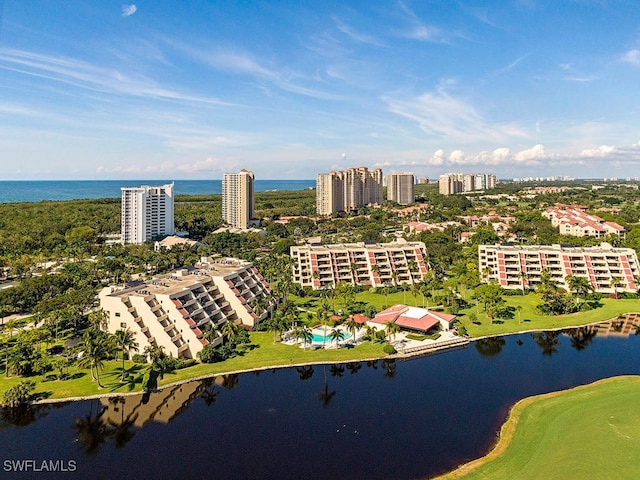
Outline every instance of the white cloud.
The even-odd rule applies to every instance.
[[[122,5],[122,16],[124,17],[128,17],[134,15],[137,11],[137,7],[134,3],[129,5]]]
[[[594,158],[601,158],[617,152],[617,148],[614,146],[602,145],[598,147],[591,149],[584,149],[580,154],[581,157]]]
[[[513,158],[516,162],[524,164],[533,165],[537,164],[541,159],[545,158],[545,150],[543,145],[538,144],[533,147],[529,149],[523,150],[517,153]]]
[[[428,163],[435,166],[443,165],[445,161],[445,154],[444,150],[440,149],[438,149],[429,160]]]
[[[631,49],[623,54],[622,57],[622,61],[633,65],[640,66],[640,49]]]

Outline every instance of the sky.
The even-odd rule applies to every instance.
[[[314,179],[317,173],[359,166],[411,172],[434,179],[445,172],[494,173],[500,178],[552,176],[587,178],[640,177],[640,3],[636,0],[519,0],[203,1],[139,0],[135,4],[104,0],[0,0],[0,179],[220,179],[222,174],[248,168],[260,179]]]

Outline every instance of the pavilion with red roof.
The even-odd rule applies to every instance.
[[[448,331],[456,320],[456,316],[454,315],[437,312],[423,308],[415,307],[399,304],[388,308],[377,314],[370,322],[385,325],[390,321],[395,323],[403,329],[421,333],[423,334],[434,327],[439,326],[441,330]]]

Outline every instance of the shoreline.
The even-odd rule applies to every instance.
[[[201,381],[210,378],[226,375],[232,375],[277,369],[290,368],[295,368],[304,366],[323,365],[332,365],[338,363],[348,363],[349,361],[339,362],[333,361],[314,361],[310,362],[270,365],[246,369],[199,375],[187,379],[175,381],[160,386],[154,391],[159,391],[193,381]],[[91,400],[103,398],[131,396],[144,394],[145,392],[143,390],[131,392],[94,394],[90,395],[37,400],[30,403],[35,405],[61,403]],[[350,361],[359,362],[363,362],[387,359],[393,359],[406,360],[418,357],[444,353],[450,350],[454,350],[461,347],[461,345],[452,345],[452,346],[440,349],[423,351],[412,352],[405,354],[399,352],[383,356],[359,359]],[[473,342],[484,339],[540,332],[555,331],[584,327],[614,320],[614,318],[611,319],[574,326],[567,326],[548,329],[535,329],[523,331],[506,333],[497,335],[486,335],[481,337],[467,338],[469,342],[465,346]]]
[[[529,406],[537,402],[562,395],[566,393],[578,391],[592,387],[601,384],[615,381],[621,379],[640,378],[640,375],[617,375],[567,389],[526,397],[519,400],[510,407],[508,415],[501,427],[499,432],[497,441],[485,455],[458,466],[450,471],[431,478],[431,480],[455,480],[463,477],[480,467],[500,457],[510,445],[515,435],[520,418],[524,410]]]

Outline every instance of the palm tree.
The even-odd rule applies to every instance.
[[[236,336],[239,332],[240,326],[233,321],[229,320],[223,324],[221,329],[221,333],[224,338],[225,342],[231,342]]]
[[[395,339],[395,334],[399,332],[400,330],[400,326],[393,321],[389,321],[385,323],[385,328],[387,335],[390,339],[393,334],[393,339]]]
[[[618,298],[618,288],[622,286],[623,285],[622,280],[620,277],[612,277],[610,283],[612,289],[613,287],[614,292],[614,296],[617,300]]]
[[[528,280],[528,276],[527,272],[523,269],[521,269],[519,273],[519,276],[521,280],[521,285],[523,296],[525,295],[525,287],[527,284]]]
[[[367,325],[366,328],[366,335],[371,342],[374,343],[376,339],[376,337],[377,327],[373,325]]]
[[[110,357],[115,347],[113,337],[105,332],[89,328],[84,332],[81,342],[82,355],[77,364],[83,368],[89,367],[92,375],[92,379],[97,382],[98,387],[102,388],[99,377],[99,371],[103,368],[104,360]]]
[[[339,348],[339,342],[343,340],[345,340],[344,339],[346,335],[344,331],[340,329],[337,328],[332,330],[331,331],[329,335],[331,341],[335,341],[336,345],[336,348]]]
[[[125,382],[125,349],[128,353],[130,350],[139,351],[139,345],[135,338],[134,333],[128,328],[125,330],[120,329],[116,331],[114,336],[117,347],[121,350],[122,354],[122,371],[121,382]]]
[[[576,295],[576,305],[579,303],[581,294],[587,294],[592,288],[590,283],[587,278],[571,275],[567,275],[566,280],[567,284],[570,290],[574,291]]]
[[[88,316],[89,322],[92,328],[100,330],[106,330],[108,323],[108,315],[102,308],[89,312]]]
[[[414,273],[418,271],[418,265],[416,261],[412,259],[413,260],[409,260],[407,265],[410,274],[411,284],[415,284],[414,277]]]
[[[351,333],[352,337],[352,342],[355,346],[356,340],[356,331],[360,328],[360,324],[353,319],[353,317],[350,317],[344,324],[345,328]]]
[[[206,325],[203,332],[203,338],[211,344],[220,336],[220,333],[215,323],[211,322]]]
[[[313,341],[313,333],[311,328],[306,325],[302,325],[297,327],[294,331],[294,335],[298,338],[303,340],[304,348],[306,351],[307,343]]]
[[[518,305],[515,307],[518,314],[518,322],[520,325],[521,321],[521,317],[522,305]]]

